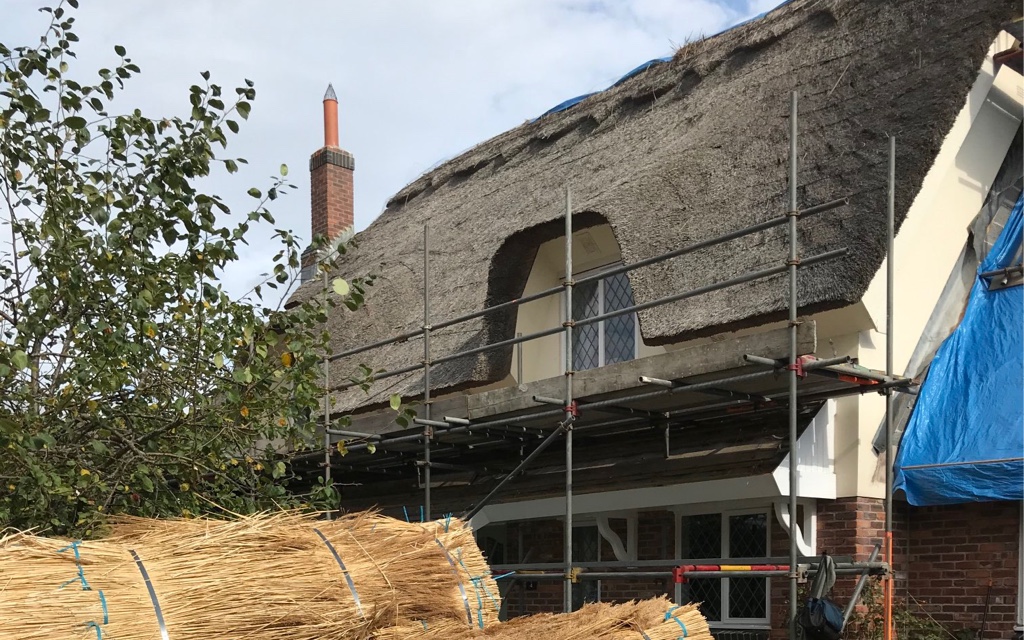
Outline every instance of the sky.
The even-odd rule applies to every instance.
[[[606,88],[630,69],[652,58],[668,55],[688,40],[715,33],[780,4],[781,0],[292,0],[177,0],[173,2],[141,2],[126,0],[83,0],[75,13],[78,61],[71,71],[92,76],[99,67],[116,65],[114,45],[123,45],[141,70],[117,101],[122,110],[139,108],[149,117],[188,115],[188,87],[201,82],[200,71],[211,71],[211,81],[230,89],[252,79],[258,92],[251,115],[238,136],[231,139],[225,156],[246,158],[250,164],[235,176],[217,175],[204,188],[221,196],[241,215],[250,199],[244,194],[250,186],[265,187],[283,164],[290,166],[288,179],[299,188],[272,204],[277,226],[310,238],[308,158],[323,143],[322,98],[329,82],[339,97],[340,145],[355,156],[355,226],[361,231],[382,212],[388,198],[428,169],[577,95]],[[36,43],[49,18],[38,7],[55,4],[58,0],[1,0],[0,41],[9,46]],[[255,229],[240,261],[224,274],[223,285],[238,296],[254,286],[278,249],[269,226]]]

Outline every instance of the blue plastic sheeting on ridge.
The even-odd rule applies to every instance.
[[[671,61],[674,56],[669,55],[664,57],[651,60],[635,68],[623,76],[607,89],[617,87],[631,78],[656,65]],[[587,98],[603,91],[595,91],[566,100],[545,112],[533,120],[534,122],[550,114],[565,111],[580,103]],[[725,29],[708,37],[714,37],[763,18],[771,12],[788,4],[794,0],[784,0],[775,7]]]
[[[976,277],[962,322],[937,351],[896,457],[894,489],[903,489],[910,503],[917,506],[1004,500],[1017,501],[1024,499],[1024,285],[989,291],[987,279]],[[1018,200],[1001,235],[979,269],[979,274],[1009,267],[1016,262],[1024,234],[1024,197]]]
[[[550,114],[567,110],[582,101],[599,92],[592,92],[569,99],[552,108],[540,116],[538,119]]]
[[[655,65],[670,61],[674,57],[670,55],[664,57],[653,59],[642,64],[630,71],[613,84],[612,87],[618,86],[633,77]]]

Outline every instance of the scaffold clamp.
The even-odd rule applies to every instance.
[[[797,376],[802,379],[807,377],[807,373],[804,367],[805,364],[814,359],[808,356],[801,356],[797,358],[795,363],[786,365],[785,369],[788,371],[795,371]]]
[[[673,580],[675,584],[687,584],[686,572],[694,569],[694,565],[681,565],[673,568]]]
[[[579,407],[577,401],[573,400],[568,406],[564,407],[564,410],[568,413],[574,418],[579,418]]]

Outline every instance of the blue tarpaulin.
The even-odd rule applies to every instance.
[[[990,279],[979,275],[1019,265],[1024,222],[1024,197],[1019,199],[997,241],[979,268],[962,321],[938,349],[903,437],[896,459],[894,489],[903,489],[910,503],[918,506],[1001,500],[1018,501],[1024,499],[1024,285],[990,289]]]
[[[664,57],[654,59],[644,63],[633,69],[617,80],[610,88],[616,87],[635,76],[652,67],[672,60],[673,56],[669,55]],[[566,111],[589,97],[602,91],[594,91],[566,100],[538,116],[534,121],[538,120],[550,114]],[[780,4],[768,11],[763,12],[728,28],[709,37],[714,37],[763,18],[772,11],[790,3],[793,0],[781,0]]]

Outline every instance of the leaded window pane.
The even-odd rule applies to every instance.
[[[729,578],[729,616],[734,619],[762,619],[767,617],[767,578]]]
[[[600,336],[599,325],[597,323],[573,328],[573,370],[580,371],[600,367],[600,350],[599,346]],[[576,320],[592,317],[600,313],[599,282],[588,282],[573,288],[572,318]]]
[[[758,558],[767,556],[767,516],[763,513],[730,516],[729,522],[729,556],[735,558]],[[748,618],[761,619],[767,617],[767,578],[729,578],[729,617],[734,618]]]
[[[600,540],[597,527],[574,527],[572,540],[573,562],[595,562],[599,560],[599,548]],[[595,580],[585,580],[572,585],[572,610],[577,610],[587,603],[599,601],[599,582]]]
[[[693,559],[717,558],[721,555],[722,541],[722,514],[704,514],[692,516],[682,518],[683,557]],[[722,580],[715,578],[698,578],[687,581],[689,602],[699,603],[701,612],[707,619],[716,621],[722,618]]]
[[[636,322],[634,314],[627,314],[604,321],[604,328],[605,364],[609,364],[631,360],[635,357],[636,335]],[[626,274],[616,274],[603,280],[604,290],[604,312],[608,313],[633,306],[633,297]]]

